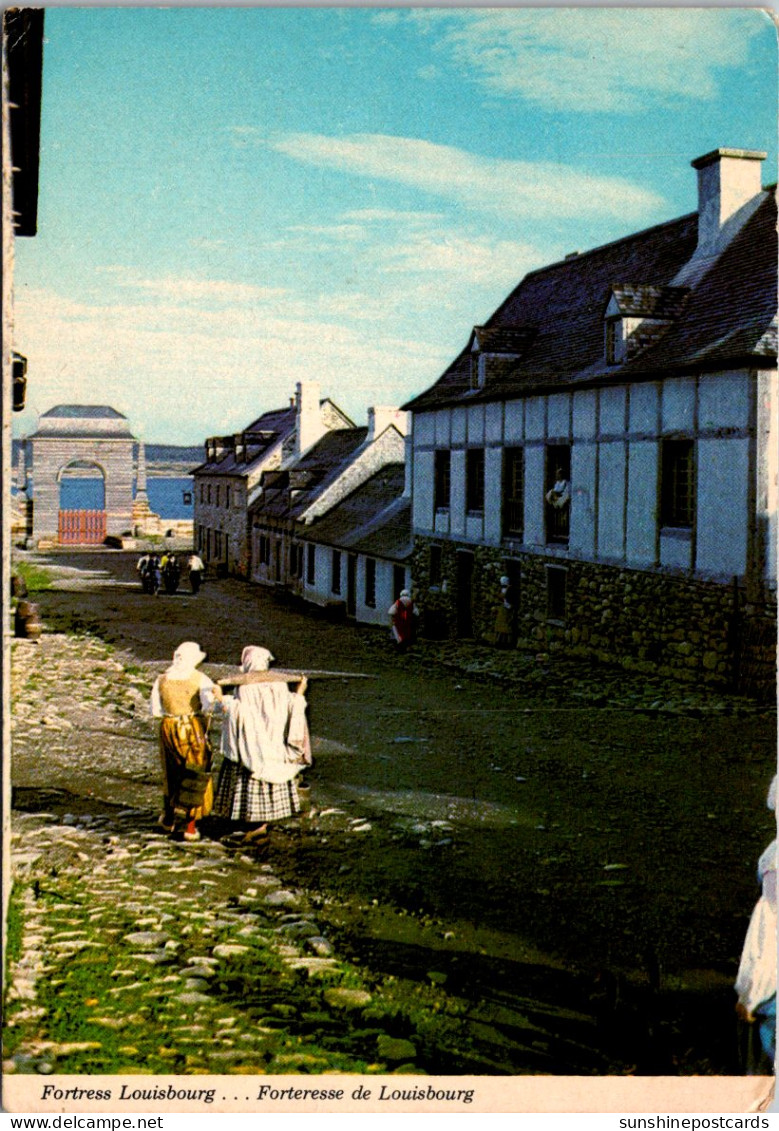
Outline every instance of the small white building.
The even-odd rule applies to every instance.
[[[305,566],[313,562],[312,573],[305,568],[298,592],[306,600],[367,624],[388,625],[388,609],[403,589],[411,587],[410,562],[413,547],[411,535],[411,499],[405,492],[405,464],[399,462],[386,465],[319,519],[297,531]]]
[[[370,410],[368,427],[342,429],[324,436],[309,452],[283,469],[263,475],[262,494],[250,510],[252,534],[252,579],[263,584],[283,588],[322,604],[326,603],[331,565],[327,565],[328,548],[308,538],[308,531],[381,470],[392,464],[404,464],[406,415],[395,408],[377,407]],[[343,582],[347,587],[356,585],[355,575]]]

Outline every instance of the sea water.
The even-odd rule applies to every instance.
[[[193,519],[193,506],[194,490],[192,476],[161,477],[147,476],[147,495],[151,511],[164,519],[177,520]],[[104,508],[104,486],[102,478],[79,478],[64,478],[61,483],[60,502],[60,509],[66,510],[73,509],[99,510]]]

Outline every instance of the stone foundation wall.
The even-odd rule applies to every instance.
[[[520,580],[516,612],[517,647],[586,656],[634,670],[729,687],[763,698],[773,698],[776,686],[776,596],[759,606],[745,604],[743,591],[715,583],[530,554],[509,554],[495,547],[462,546],[474,554],[472,609],[475,638],[491,639],[500,595],[500,578],[511,559],[518,564]],[[413,562],[415,597],[421,612],[423,629],[430,635],[457,636],[457,544],[416,537]],[[548,619],[547,566],[565,568],[566,608],[564,619]],[[442,582],[430,587],[430,544],[440,545]]]

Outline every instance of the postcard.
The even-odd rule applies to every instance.
[[[771,14],[753,8],[193,7],[54,7],[5,10],[4,323],[4,955],[3,1108],[14,1113],[240,1113],[733,1112],[757,1127],[773,1095],[776,982],[776,592],[779,399],[776,358],[777,35]]]

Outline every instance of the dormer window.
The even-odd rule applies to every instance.
[[[614,284],[611,289],[609,300],[604,315],[604,349],[606,364],[617,365],[629,360],[656,342],[667,330],[683,309],[689,293],[689,288],[641,284]]]
[[[523,356],[525,350],[535,335],[535,329],[528,327],[491,327],[475,326],[470,341],[470,390],[475,391],[486,386],[489,373],[490,379],[508,369]]]

